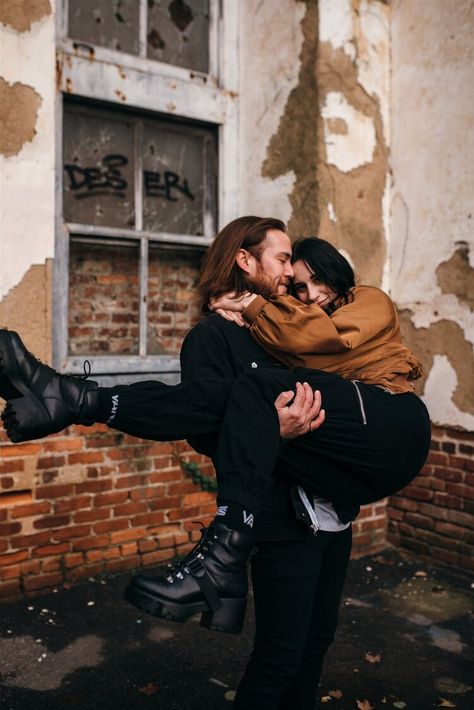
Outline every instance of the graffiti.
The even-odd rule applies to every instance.
[[[75,164],[65,164],[64,168],[69,178],[69,189],[74,195],[78,199],[93,195],[102,195],[113,194],[123,198],[128,185],[127,181],[123,177],[119,168],[128,164],[128,160],[125,156],[116,154],[105,155],[102,161],[102,167],[88,167],[84,168]]]
[[[120,170],[129,163],[128,157],[118,154],[110,154],[103,157],[101,167],[82,167],[76,164],[65,164],[64,169],[69,180],[68,188],[75,198],[80,199],[91,196],[104,195],[113,195],[124,199],[128,184]],[[161,197],[169,201],[177,202],[180,194],[191,200],[195,200],[195,196],[190,189],[186,178],[181,178],[178,174],[171,171],[156,172],[144,170],[143,175],[144,192],[146,197]]]
[[[148,171],[143,171],[145,194],[148,197],[164,197],[169,201],[177,201],[179,197],[175,197],[172,193],[174,189],[192,200],[196,198],[189,188],[186,178],[180,184],[180,176],[172,171],[164,171],[163,173]]]

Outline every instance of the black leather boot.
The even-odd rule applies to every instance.
[[[40,438],[59,431],[74,423],[90,425],[96,421],[95,416],[98,406],[98,386],[96,382],[72,376],[62,375],[40,361],[28,352],[17,333],[0,329],[0,397],[9,400],[2,416],[7,435],[13,443]]]
[[[178,564],[170,567],[167,573],[154,577],[137,574],[132,577],[124,593],[125,599],[144,611],[166,619],[181,622],[198,613],[202,613],[201,625],[210,629],[231,633],[241,633],[245,615],[248,589],[247,568],[247,561],[254,545],[253,539],[243,533],[230,529],[222,523],[214,521],[207,529],[203,528],[201,540],[191,552]]]

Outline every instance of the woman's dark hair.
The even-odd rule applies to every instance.
[[[216,237],[205,256],[198,285],[202,297],[203,311],[207,311],[207,305],[211,297],[216,297],[231,290],[241,294],[250,287],[245,274],[240,268],[235,261],[237,253],[241,248],[249,251],[258,261],[263,250],[263,243],[269,230],[277,230],[286,232],[286,225],[281,221],[274,218],[263,218],[255,216],[246,216],[235,219],[225,226]]]
[[[328,285],[339,297],[342,296],[349,300],[349,289],[355,286],[355,276],[352,268],[348,261],[332,244],[318,237],[309,237],[298,240],[293,244],[292,263],[302,260],[314,275],[314,279]]]

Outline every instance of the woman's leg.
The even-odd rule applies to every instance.
[[[338,504],[363,504],[375,501],[393,493],[405,486],[420,471],[428,453],[430,437],[429,417],[423,403],[413,394],[392,395],[375,386],[352,382],[322,371],[300,370],[263,370],[237,378],[231,390],[220,432],[215,462],[219,477],[218,502],[232,501],[257,512],[269,484],[276,462],[297,480]],[[292,388],[296,381],[308,381],[313,388],[321,391],[327,419],[319,429],[282,445],[279,435],[279,423],[273,401],[279,392]]]
[[[337,532],[318,533],[328,541],[324,552],[313,602],[313,611],[301,662],[291,685],[279,706],[279,710],[313,710],[325,655],[334,638],[337,625],[340,603],[348,566],[352,544],[352,531],[350,527],[343,531]]]

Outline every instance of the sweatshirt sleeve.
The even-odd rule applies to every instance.
[[[393,304],[388,296],[378,289],[370,287],[356,287],[352,290],[353,300],[337,309],[330,317],[319,306],[303,304],[291,296],[272,296],[268,302],[260,296],[242,313],[251,326],[252,336],[266,349],[281,355],[298,356],[298,360],[308,354],[335,354],[347,352],[359,347],[384,331],[393,328],[396,323],[396,313]]]

